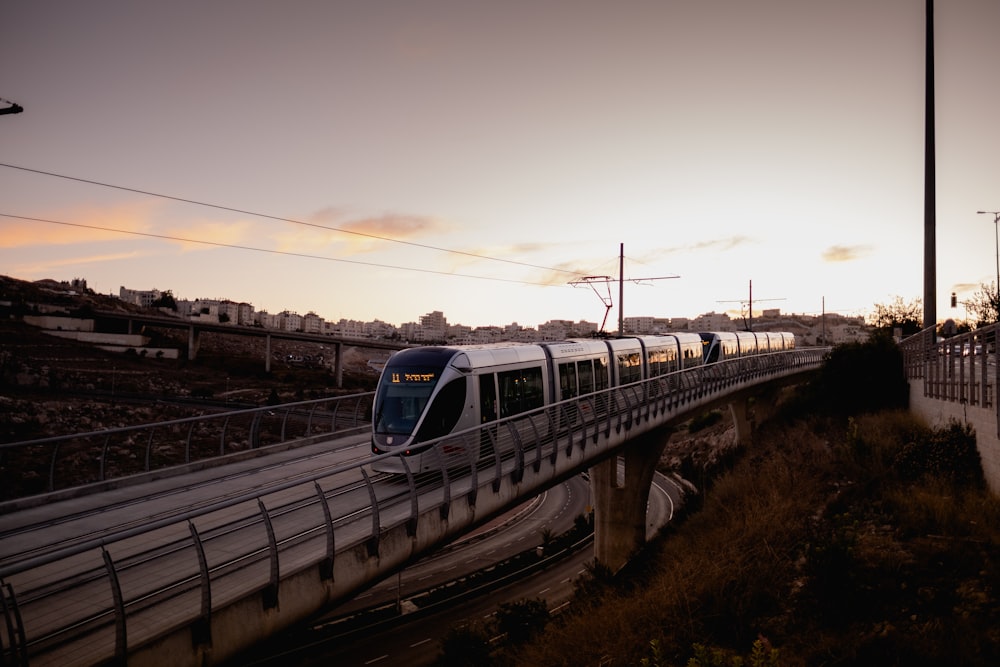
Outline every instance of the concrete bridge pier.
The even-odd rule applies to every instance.
[[[335,343],[335,352],[334,371],[336,387],[341,389],[343,386],[343,343]]]
[[[271,371],[271,335],[268,333],[265,337],[265,372],[268,373]]]
[[[189,326],[188,351],[187,357],[190,362],[196,359],[198,350],[200,345],[200,332],[195,326]]]
[[[664,426],[630,440],[619,450],[619,454],[590,467],[590,481],[595,510],[595,558],[615,573],[646,543],[646,513],[649,493],[658,462],[672,432],[672,427]],[[742,448],[751,446],[754,424],[754,411],[751,407],[752,395],[746,392],[727,402],[734,427],[736,446]],[[619,478],[619,455],[624,461],[624,478]]]
[[[595,506],[594,544],[596,560],[615,572],[625,565],[631,556],[646,543],[646,512],[650,488],[657,464],[672,432],[671,428],[658,428],[631,440],[619,450],[624,462],[624,476],[620,483],[618,456],[610,457],[590,468],[590,482]]]
[[[735,430],[735,443],[738,448],[744,448],[750,446],[752,443],[753,422],[750,416],[749,404],[750,396],[743,396],[728,404]]]

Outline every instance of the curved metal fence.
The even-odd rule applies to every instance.
[[[357,429],[370,427],[371,404],[375,392],[356,394],[190,417],[155,423],[32,440],[0,444],[0,502],[177,466],[317,436],[331,436]]]

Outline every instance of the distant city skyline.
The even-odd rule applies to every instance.
[[[303,313],[295,309],[285,308],[270,309],[259,308],[249,301],[222,296],[208,297],[204,296],[191,298],[179,296],[170,289],[139,289],[122,285],[117,293],[108,293],[115,298],[121,298],[121,291],[169,293],[178,302],[194,304],[198,302],[227,302],[239,304],[244,303],[248,304],[257,312],[265,312],[273,315],[284,312],[294,313],[299,316],[314,314],[328,322],[352,321],[361,322],[372,322],[379,321],[395,326],[417,323],[426,317],[440,312],[448,320],[448,313],[441,309],[433,309],[408,320],[394,322],[384,318],[363,319],[347,317],[329,318],[313,309],[307,310]],[[602,321],[583,318],[569,321],[565,318],[551,318],[547,320],[530,324],[516,320],[473,325],[457,321],[449,321],[448,325],[479,327],[505,327],[516,325],[528,328],[535,328],[556,321],[592,324],[599,328]],[[648,314],[626,315],[624,320],[651,319],[666,321],[678,320],[687,321],[713,315],[721,315],[733,320],[746,318],[750,315],[747,311],[739,312],[709,310],[691,317],[665,317]],[[768,307],[755,308],[753,317],[764,317],[766,313],[776,313],[782,316],[792,317],[815,316],[815,314],[786,312],[778,306],[772,305]],[[618,319],[609,317],[604,330],[617,330]],[[826,315],[850,318],[865,316],[831,312]]]

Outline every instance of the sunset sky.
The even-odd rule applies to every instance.
[[[85,278],[94,291],[169,289],[178,299],[228,298],[260,309],[400,324],[440,310],[452,324],[534,326],[552,319],[602,321],[610,286],[609,330],[618,321],[618,285],[570,285],[584,276],[619,276],[619,246],[624,243],[624,316],[686,317],[739,309],[752,281],[755,311],[869,313],[875,304],[923,296],[925,1],[919,0],[371,1],[63,1],[0,2],[0,109],[15,101],[25,112],[0,116],[0,273],[24,280]],[[937,317],[965,319],[964,308],[950,308],[951,291],[962,300],[997,278],[994,216],[975,212],[1000,209],[1000,1],[938,0],[936,9],[937,247]]]

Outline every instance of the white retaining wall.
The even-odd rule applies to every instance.
[[[909,399],[910,410],[923,418],[933,427],[945,426],[952,421],[971,425],[975,431],[977,444],[986,481],[993,494],[1000,495],[1000,437],[998,437],[997,414],[995,407],[984,408],[951,401],[924,397],[923,379],[909,379],[910,390]]]

